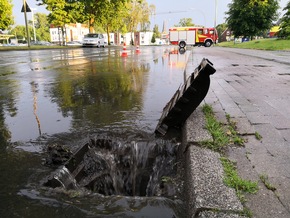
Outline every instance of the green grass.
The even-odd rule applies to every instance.
[[[244,139],[240,137],[237,131],[236,130],[236,123],[231,120],[229,115],[227,113],[227,118],[228,124],[226,125],[222,124],[222,123],[217,121],[215,117],[211,107],[208,104],[204,105],[202,109],[204,114],[205,114],[206,120],[206,127],[209,132],[212,136],[213,140],[211,141],[206,141],[202,143],[204,146],[212,150],[220,152],[224,149],[223,148],[231,144],[233,144],[241,146],[244,144]]]
[[[244,140],[238,136],[236,129],[236,124],[231,120],[230,115],[227,114],[226,117],[229,125],[224,125],[217,121],[215,117],[212,109],[210,105],[205,104],[202,109],[205,115],[206,121],[206,128],[211,134],[213,138],[213,143],[206,142],[207,147],[215,151],[220,151],[227,146],[231,144],[242,145],[244,144]],[[238,194],[242,192],[255,193],[258,191],[258,187],[257,182],[253,182],[248,180],[245,180],[239,177],[235,167],[234,163],[229,160],[229,159],[225,157],[221,157],[221,162],[223,166],[225,172],[225,176],[224,181],[226,185],[235,189]]]
[[[270,183],[267,175],[263,174],[264,175],[260,175],[260,178],[262,182],[263,182],[267,189],[272,191],[276,191],[276,187],[275,187],[271,184]]]
[[[255,132],[255,138],[258,140],[262,140],[262,136],[257,132]]]
[[[246,197],[245,199],[244,193],[249,193],[254,194],[259,191],[258,182],[254,182],[249,180],[242,179],[238,174],[234,163],[227,158],[226,157],[222,157],[220,158],[225,174],[224,179],[224,183],[228,186],[236,190],[237,195],[243,205],[246,201]],[[244,208],[240,215],[247,217],[252,217],[253,215],[249,208],[247,208],[244,204]]]
[[[204,114],[206,119],[206,127],[209,132],[212,136],[213,140],[204,142],[201,144],[212,150],[220,152],[222,154],[223,149],[232,144],[239,145],[244,145],[244,139],[240,137],[237,131],[236,122],[232,121],[230,115],[226,113],[227,124],[223,124],[217,121],[215,117],[211,106],[206,104],[202,108]],[[254,182],[249,180],[242,179],[238,174],[235,163],[234,163],[224,156],[221,156],[220,160],[224,170],[224,183],[228,186],[232,188],[236,191],[238,197],[243,205],[246,201],[246,197],[245,199],[244,193],[248,193],[255,194],[258,190],[258,182]],[[244,205],[244,208],[240,215],[246,217],[253,217],[252,212]]]
[[[34,45],[30,46],[30,48],[27,47],[29,46],[0,46],[0,51],[11,51],[28,50],[33,50],[50,49],[70,49],[78,47],[82,47],[80,46],[61,46],[57,45],[45,46],[35,45],[33,46]]]
[[[290,51],[290,40],[274,39],[256,39],[258,40],[253,40],[248,42],[240,43],[234,43],[233,41],[229,42],[223,42],[216,45],[222,47],[241,48],[255,49],[262,50],[281,50]]]
[[[224,182],[230,187],[234,188],[238,193],[241,192],[245,192],[254,194],[255,193],[258,191],[258,184],[257,182],[253,182],[249,180],[245,180],[240,177],[239,176],[236,170],[236,168],[233,162],[232,162],[228,159],[224,157],[221,157],[220,159],[222,164],[224,168],[225,174]]]

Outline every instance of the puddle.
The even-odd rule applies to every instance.
[[[183,68],[187,53],[180,56],[166,47],[147,47],[142,49],[140,54],[123,59],[119,57],[120,49],[79,49],[74,53],[64,50],[22,52],[12,57],[15,63],[4,67],[5,72],[16,72],[1,77],[0,89],[3,97],[0,102],[0,124],[4,134],[0,139],[1,158],[2,180],[1,194],[6,199],[2,206],[10,209],[2,212],[4,217],[124,217],[161,217],[184,217],[185,212],[180,195],[182,181],[177,178],[176,144],[166,140],[156,139],[152,136],[163,108],[184,80]],[[49,167],[42,165],[45,152],[43,148],[49,144],[56,145],[66,145],[71,154],[65,157],[60,155],[60,159]],[[73,153],[86,144],[88,149],[84,152],[75,168],[67,163]],[[6,152],[9,146],[19,148],[16,154]],[[99,137],[103,133],[115,134],[109,137]],[[55,179],[49,184],[49,174]],[[55,152],[56,157],[62,150]]]

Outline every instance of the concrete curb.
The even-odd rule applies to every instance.
[[[205,118],[200,106],[198,107],[187,120],[183,128],[182,135],[182,144],[179,150],[179,155],[184,160],[185,178],[185,185],[188,216],[191,217],[221,217],[230,218],[243,217],[238,214],[243,211],[243,207],[238,199],[234,190],[224,185],[223,180],[223,168],[219,159],[220,157],[219,153],[203,148],[199,146],[200,142],[207,140],[212,140],[211,136],[205,128]]]

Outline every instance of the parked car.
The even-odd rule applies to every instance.
[[[36,41],[34,42],[35,41],[31,42],[31,45],[36,45],[45,46],[49,46],[52,44],[50,42],[44,41]]]
[[[83,44],[81,42],[75,41],[69,41],[71,42],[67,42],[66,45],[69,46],[80,46]]]
[[[100,47],[105,47],[105,43],[104,36],[103,34],[95,33],[90,33],[86,35],[85,34],[82,44],[83,47],[89,47],[93,46]]]

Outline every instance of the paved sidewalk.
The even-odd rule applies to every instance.
[[[238,130],[247,140],[244,148],[231,148],[228,154],[231,159],[237,162],[237,166],[239,173],[242,178],[259,182],[259,193],[252,195],[246,195],[247,200],[246,205],[253,213],[253,217],[264,218],[290,218],[290,67],[289,62],[290,52],[283,53],[275,52],[277,53],[269,52],[229,49],[216,47],[208,48],[199,47],[193,49],[187,65],[186,74],[190,74],[203,58],[209,59],[217,70],[215,74],[211,76],[211,85],[204,102],[211,105],[218,119],[222,122],[226,122],[225,115],[229,114],[232,120],[237,122]],[[261,176],[267,177],[269,182],[276,190],[269,190],[260,179]],[[255,136],[255,132],[262,136],[262,140],[258,140]]]

